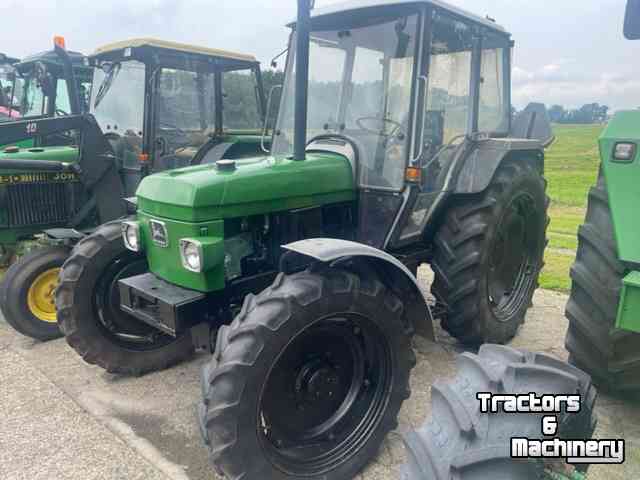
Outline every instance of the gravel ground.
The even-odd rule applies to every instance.
[[[172,369],[138,378],[129,378],[110,375],[95,367],[88,366],[61,340],[41,344],[18,335],[0,318],[0,396],[3,405],[0,411],[0,478],[5,480],[68,479],[215,479],[195,422],[195,407],[200,399],[198,379],[200,366],[208,359],[201,354],[190,362]],[[640,478],[640,404],[601,395],[598,404],[599,424],[597,435],[602,438],[625,438],[627,442],[627,462],[622,466],[596,465],[590,471],[589,479],[628,480]],[[438,344],[416,339],[414,346],[419,360],[412,377],[412,398],[404,404],[399,430],[421,425],[429,411],[430,385],[435,379],[455,375],[455,355],[463,350],[455,341],[438,329]],[[550,353],[564,359],[567,355],[562,344],[567,323],[563,315],[566,296],[539,290],[525,325],[511,346]],[[404,453],[398,432],[393,432],[385,443],[377,459],[359,478],[368,480],[397,479],[396,467],[403,461]]]

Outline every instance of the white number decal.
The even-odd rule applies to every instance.
[[[29,134],[34,134],[36,133],[38,128],[37,123],[33,122],[26,124],[26,132]]]

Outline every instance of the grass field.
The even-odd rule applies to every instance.
[[[554,129],[557,139],[546,155],[545,175],[549,183],[548,192],[552,201],[550,210],[551,222],[548,235],[550,241],[546,256],[546,265],[541,278],[542,288],[566,292],[570,289],[569,271],[574,259],[577,246],[577,232],[579,225],[583,223],[586,210],[587,197],[589,189],[596,181],[599,164],[599,157],[597,139],[604,128],[600,125],[592,126],[557,125]]]

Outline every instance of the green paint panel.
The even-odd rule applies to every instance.
[[[137,218],[140,223],[141,238],[151,271],[159,277],[176,285],[186,288],[204,292],[210,292],[224,289],[225,284],[224,261],[224,222],[220,220],[216,221],[196,223],[188,223],[151,216],[143,212],[139,212]],[[179,241],[184,238],[197,238],[206,241],[206,250],[205,255],[207,259],[206,271],[202,273],[189,272],[182,265],[179,247]],[[168,244],[167,248],[156,245],[151,239],[149,220],[158,220],[164,222],[168,236]]]
[[[640,272],[633,271],[623,279],[623,283],[617,320],[616,327],[620,329],[627,330],[640,333]]]
[[[640,110],[617,113],[604,131],[599,141],[601,159],[607,185],[612,213],[616,240],[620,259],[626,262],[640,263],[640,229],[638,225],[640,218],[638,207],[640,206]],[[617,142],[632,142],[637,144],[636,156],[631,163],[621,163],[613,161],[613,152]]]
[[[2,150],[7,147],[12,146],[17,146],[21,148],[29,148],[34,146],[34,140],[32,139],[28,139],[15,143],[3,145],[0,145],[0,155],[2,154]]]
[[[13,170],[6,170],[2,168],[2,160],[7,159],[13,159],[17,160],[22,159],[53,161],[72,163],[78,160],[78,147],[60,146],[62,147],[25,148],[21,148],[19,152],[13,153],[6,153],[4,150],[0,151],[0,173],[19,173],[19,171]]]
[[[279,211],[283,211],[351,200],[355,198],[354,181],[351,166],[346,158],[333,154],[309,154],[306,161],[294,161],[287,158],[265,157],[237,161],[237,169],[230,171],[221,171],[214,165],[204,165],[155,174],[145,178],[139,187],[137,193],[139,209],[147,214],[187,222],[201,222],[217,219],[241,217]]]

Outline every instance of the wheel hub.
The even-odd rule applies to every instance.
[[[56,323],[55,290],[58,285],[58,280],[59,268],[51,268],[39,274],[32,283],[28,290],[27,297],[28,308],[35,317],[44,322],[51,323]]]
[[[270,459],[287,471],[305,476],[322,472],[336,462],[342,461],[344,455],[337,452],[354,450],[367,438],[369,429],[374,428],[378,414],[384,406],[390,380],[388,351],[377,327],[347,318],[331,318],[320,322],[291,341],[277,361],[267,379],[261,397],[259,429],[262,433]]]
[[[516,198],[505,213],[498,227],[495,244],[491,256],[488,280],[488,300],[495,313],[501,318],[507,319],[517,310],[533,284],[533,275],[535,269],[532,263],[537,250],[535,235],[537,226],[533,224],[534,213],[532,201],[528,196],[523,195]]]
[[[307,363],[301,368],[296,380],[295,390],[297,395],[297,400],[299,405],[312,407],[322,405],[327,401],[333,400],[344,396],[344,391],[340,377],[337,370],[330,365],[327,361],[320,360],[316,360]]]

